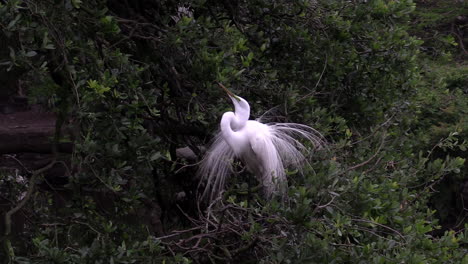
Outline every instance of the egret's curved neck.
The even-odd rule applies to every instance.
[[[236,133],[233,129],[231,125],[231,123],[235,122],[237,119],[236,115],[232,112],[227,112],[223,114],[220,125],[221,130],[223,138],[224,138],[234,151],[237,149],[236,138]]]
[[[237,118],[233,112],[227,112],[223,114],[220,125],[221,130],[223,134],[229,134],[233,133],[233,131],[231,127],[231,122]]]

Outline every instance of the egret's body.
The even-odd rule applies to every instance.
[[[303,144],[294,137],[301,137],[311,142],[315,146],[322,146],[321,136],[318,132],[308,126],[292,123],[282,123],[266,124],[253,120],[248,120],[250,115],[250,107],[246,100],[234,95],[222,86],[228,93],[234,104],[235,112],[227,112],[223,114],[220,126],[221,130],[216,137],[202,162],[199,172],[200,176],[206,180],[206,186],[203,195],[213,199],[218,195],[224,187],[225,180],[232,171],[232,162],[234,158],[240,159],[249,171],[256,176],[263,186],[264,192],[267,197],[277,193],[284,194],[284,188],[287,183],[285,171],[285,166],[294,166],[299,169],[306,162],[302,151],[307,151]]]

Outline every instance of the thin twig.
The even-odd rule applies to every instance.
[[[344,174],[352,170],[354,170],[367,164],[370,162],[378,155],[384,144],[385,143],[386,133],[384,133],[382,137],[381,143],[375,153],[367,160],[361,163],[355,165],[348,168],[344,171],[339,174]]]
[[[316,208],[319,209],[324,208],[330,205],[331,204],[332,204],[336,197],[340,196],[338,195],[333,195],[332,193],[333,196],[331,200],[326,204],[317,206]]]
[[[389,230],[399,235],[402,239],[402,240],[406,242],[406,238],[398,231],[388,226],[372,221],[365,219],[351,219],[352,221],[359,222],[363,222],[372,224],[377,225],[384,228]]]

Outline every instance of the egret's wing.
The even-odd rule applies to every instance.
[[[250,151],[245,151],[243,161],[249,170],[256,175],[261,175],[264,171],[264,161],[268,154],[268,150],[264,140],[260,135],[256,134],[249,138],[250,147]]]
[[[207,151],[202,161],[197,174],[202,180],[201,182],[205,182],[206,183],[202,198],[209,197],[210,200],[214,200],[220,193],[224,187],[226,178],[228,177],[232,168],[232,162],[235,156],[233,151],[231,148],[223,138],[219,131],[210,147]]]
[[[249,138],[250,144],[255,158],[248,158],[247,165],[250,167],[258,168],[256,173],[263,185],[265,193],[268,197],[281,190],[286,180],[283,164],[280,156],[272,140],[272,136],[265,125],[265,129],[257,130],[255,134]],[[253,163],[249,165],[249,161]]]

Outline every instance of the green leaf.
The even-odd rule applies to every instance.
[[[12,29],[19,20],[21,18],[21,14],[18,14],[15,18],[14,20],[10,21],[11,22],[7,25],[7,29],[9,30]]]
[[[30,51],[26,53],[25,56],[28,57],[32,57],[38,54],[36,53],[38,52],[32,51]]]
[[[236,72],[234,76],[237,77],[241,75],[246,69],[243,69],[241,70],[237,72]]]
[[[79,9],[81,4],[82,4],[82,1],[80,0],[72,0],[71,2],[74,8]]]
[[[154,161],[162,157],[162,156],[160,152],[155,152],[157,153],[153,153],[150,158],[150,161]]]

